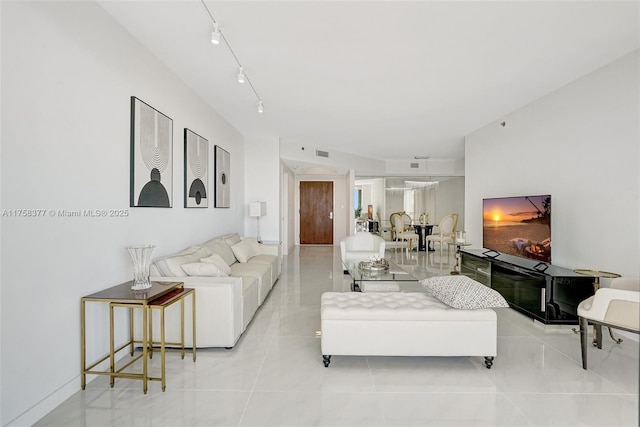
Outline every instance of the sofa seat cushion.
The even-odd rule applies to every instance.
[[[258,277],[249,275],[246,275],[242,276],[233,276],[235,277],[239,277],[242,281],[242,287],[243,295],[250,289],[254,286],[257,288],[257,283],[259,279]]]
[[[410,293],[388,292],[370,293],[348,292],[344,293],[328,292],[322,295],[321,310],[321,319],[326,320],[362,320],[385,321],[422,321],[445,320],[457,321],[480,320],[494,320],[496,315],[493,310],[462,310],[454,309],[435,298],[422,293]]]
[[[232,276],[237,277],[248,276],[256,278],[259,280],[260,284],[265,283],[269,283],[271,278],[271,273],[270,268],[268,265],[256,263],[236,263],[231,266]]]
[[[277,256],[273,255],[263,254],[254,256],[247,262],[252,263],[265,264],[270,266],[271,270],[271,279],[272,285],[276,281],[279,269],[279,260]]]
[[[210,252],[206,248],[195,246],[176,254],[157,259],[154,263],[162,276],[173,277],[183,277],[188,275],[181,267],[182,264],[195,263],[200,262],[200,259],[209,256]]]
[[[210,252],[209,255],[214,254],[214,253],[220,255],[225,262],[230,266],[235,263],[237,260],[230,246],[224,239],[217,238],[207,241],[201,246],[205,248]]]

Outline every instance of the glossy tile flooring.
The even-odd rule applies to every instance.
[[[545,329],[510,309],[498,309],[498,354],[492,369],[483,368],[481,357],[333,357],[329,368],[323,367],[317,333],[320,328],[319,300],[322,292],[349,289],[349,276],[343,276],[338,247],[299,247],[285,258],[282,275],[247,330],[233,349],[203,349],[198,351],[196,364],[174,352],[167,355],[167,389],[163,393],[158,382],[150,382],[148,395],[143,395],[140,381],[118,380],[112,390],[104,377],[98,378],[40,420],[36,426],[599,426],[638,426],[639,345],[629,338],[617,346],[606,336],[603,350],[589,349],[589,370],[581,369],[579,337],[566,328]],[[453,256],[440,262],[439,254],[414,254],[397,259],[400,264],[413,267],[417,276],[449,274]],[[388,257],[398,257],[391,249]],[[158,357],[151,362],[157,368]]]

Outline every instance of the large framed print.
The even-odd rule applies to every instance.
[[[220,147],[216,145],[215,148],[215,200],[215,208],[230,208],[230,154]]]
[[[197,134],[189,129],[185,128],[184,131],[184,208],[208,208],[208,181],[209,177],[208,172],[208,140]]]
[[[131,130],[130,153],[130,207],[172,207],[172,154],[173,124],[172,119],[132,95],[131,100]]]

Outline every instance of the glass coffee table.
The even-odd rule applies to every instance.
[[[352,281],[351,286],[351,291],[362,292],[425,292],[419,281],[430,276],[425,270],[411,266],[402,266],[389,259],[389,270],[372,270],[359,267],[360,260],[343,262],[345,268],[348,272]]]

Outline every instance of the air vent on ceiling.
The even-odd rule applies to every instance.
[[[410,163],[410,168],[419,168],[419,163]]]
[[[317,150],[316,151],[316,156],[321,157],[329,158],[329,153],[325,151]]]

